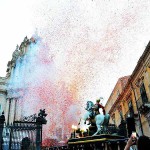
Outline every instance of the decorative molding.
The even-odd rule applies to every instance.
[[[111,117],[113,121],[114,118],[115,120],[115,113],[113,113]]]
[[[13,68],[15,68],[16,62],[16,60],[22,57],[26,53],[25,49],[28,45],[32,43],[36,43],[36,41],[33,37],[30,39],[26,38],[28,37],[26,36],[23,41],[20,45],[19,47],[17,44],[15,51],[13,52],[11,61],[8,61],[6,73],[6,76],[7,78],[10,77],[12,69]]]
[[[143,76],[139,78],[138,79],[135,84],[138,88],[140,87],[143,82],[144,78],[144,76]]]
[[[126,100],[127,102],[131,101],[132,97],[131,99],[131,93],[130,93],[126,96]]]
[[[120,113],[122,110],[122,106],[120,104],[117,108],[117,109]]]

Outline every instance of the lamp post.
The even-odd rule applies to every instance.
[[[88,130],[84,127],[81,129],[82,137],[84,137],[83,133]]]
[[[75,137],[74,132],[74,125],[72,125],[73,133],[73,139]]]
[[[72,125],[73,132],[74,134],[74,138],[76,138],[76,134],[77,126],[73,125]]]
[[[41,150],[42,138],[42,125],[47,123],[46,116],[48,115],[45,113],[45,109],[42,110],[41,108],[39,114],[38,112],[38,117],[36,119],[36,127],[37,125],[36,129],[37,127],[36,134],[36,150]]]
[[[89,127],[85,130],[87,130],[87,134],[89,137],[90,132],[89,134]]]
[[[75,136],[74,137],[76,138],[76,134],[77,126],[74,126],[74,134]]]
[[[83,129],[79,130],[81,131],[81,137],[83,137],[83,134],[84,130]]]

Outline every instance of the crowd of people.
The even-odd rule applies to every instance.
[[[146,136],[140,136],[140,137],[135,134],[132,134],[127,143],[124,150],[133,150],[132,146],[133,147],[135,144],[137,148],[137,150],[150,150],[150,138]]]

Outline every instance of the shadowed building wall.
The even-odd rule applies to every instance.
[[[145,135],[150,136],[150,44],[149,42],[144,52],[140,58],[133,72],[126,83],[126,84],[123,88],[119,96],[116,96],[116,89],[121,89],[118,83],[120,79],[118,81],[112,93],[105,106],[106,112],[108,112],[109,113],[111,117],[111,121],[117,125],[118,127],[120,120],[120,114],[122,114],[124,119],[126,120],[128,118],[133,118],[134,122],[135,122],[134,127],[135,125],[137,133],[140,135],[144,134]]]

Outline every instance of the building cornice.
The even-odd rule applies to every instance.
[[[141,66],[142,68],[142,64],[143,64],[145,59],[148,55],[149,53],[150,55],[150,40],[148,44],[149,45],[147,45],[145,50],[144,51],[142,55],[138,61],[136,66],[132,73],[131,78],[130,76],[131,80],[130,78],[131,82],[140,68]]]
[[[117,83],[115,84],[115,87],[113,88],[113,91],[111,92],[110,96],[109,96],[108,101],[106,102],[105,106],[107,106],[111,99],[111,96],[113,95],[113,93],[116,90],[117,86],[119,84],[120,81],[122,87],[122,91],[125,88],[123,87],[123,81],[126,81],[124,80],[125,78],[129,78],[130,76],[125,76],[118,79]],[[123,80],[123,81],[122,81]]]
[[[131,87],[131,83],[132,83],[135,76],[138,71],[144,62],[144,61],[148,55],[149,53],[150,55],[150,40],[148,44],[149,45],[147,45],[145,50],[142,55],[138,61],[137,65],[136,66],[128,80],[124,88],[121,93],[118,97],[109,111],[109,113],[112,113],[114,108],[116,107],[118,103],[121,99],[121,97],[122,99],[124,94],[127,90],[127,89]],[[108,100],[109,102],[109,99]]]
[[[127,93],[125,92],[131,88],[130,84],[126,84],[126,85],[119,96],[118,97],[109,111],[109,113],[112,113],[114,108],[116,108],[119,102],[122,102],[123,96],[124,98],[124,93]]]

